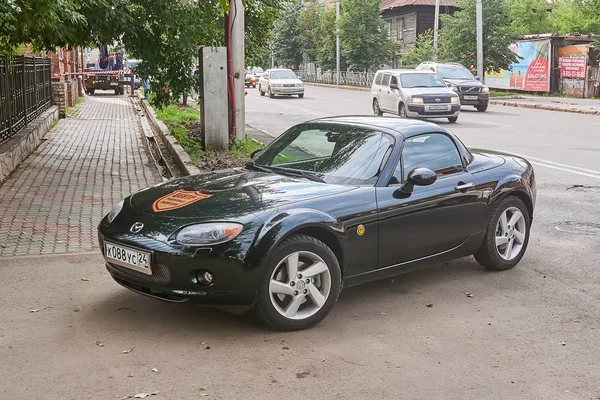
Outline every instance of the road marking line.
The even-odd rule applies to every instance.
[[[547,168],[559,170],[570,173],[579,175],[593,178],[600,179],[600,175],[594,175],[574,170],[557,166],[545,164],[538,162],[534,161],[530,161],[531,164],[538,166],[546,167]]]
[[[486,123],[488,124],[501,126],[505,127],[514,128],[514,126],[505,124],[492,122],[488,121],[483,121],[481,122]]]
[[[511,154],[522,157],[530,161],[532,160],[540,163],[552,165],[569,169],[600,175],[600,171],[584,168],[556,162],[535,157],[516,153],[507,151],[505,152]]]
[[[595,125],[600,125],[600,123],[591,123]]]

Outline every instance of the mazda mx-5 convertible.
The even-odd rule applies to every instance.
[[[421,121],[379,117],[332,117],[295,125],[254,156],[244,168],[217,171],[172,180],[140,191],[119,202],[99,224],[99,240],[108,270],[117,283],[138,293],[170,302],[191,302],[220,307],[235,307],[241,310],[255,309],[259,317],[273,328],[284,330],[305,329],[321,321],[332,309],[343,288],[407,272],[431,264],[472,255],[485,269],[508,270],[519,262],[527,249],[536,195],[534,172],[529,162],[517,156],[490,151],[467,149],[455,135],[438,125]]]

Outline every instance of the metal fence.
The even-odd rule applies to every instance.
[[[340,85],[346,85],[370,87],[372,83],[375,73],[373,72],[363,72],[341,71],[340,74]],[[337,84],[337,75],[335,71],[325,72],[318,72],[316,73],[303,70],[300,70],[295,73],[300,79],[306,82],[322,83],[327,84]]]
[[[51,105],[51,94],[50,59],[44,58],[0,55],[0,144],[12,137]]]

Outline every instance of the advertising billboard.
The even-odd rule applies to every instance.
[[[561,74],[561,92],[567,95],[577,97],[584,97],[585,89],[586,65],[586,59],[588,50],[586,45],[577,45],[573,46],[567,46],[559,48],[559,63]]]
[[[485,82],[491,88],[521,90],[519,91],[548,92],[550,89],[550,69],[551,45],[549,39],[540,40],[520,41],[508,47],[519,56],[519,60],[511,65],[511,70],[501,70],[500,72],[487,74]]]

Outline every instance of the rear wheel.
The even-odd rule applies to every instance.
[[[266,260],[265,274],[259,290],[256,308],[259,318],[273,328],[279,330],[297,330],[309,328],[321,321],[330,312],[338,298],[341,288],[341,273],[339,264],[333,252],[322,242],[312,237],[304,235],[294,235],[280,243]]]
[[[458,117],[449,117],[448,120],[451,123],[455,123],[457,121]]]
[[[484,241],[480,248],[474,256],[477,261],[483,266],[488,269],[499,270],[506,270],[514,267],[522,258],[526,250],[528,243],[531,220],[527,208],[521,199],[513,196],[508,196],[497,204],[488,225]]]
[[[383,115],[383,111],[381,111],[380,107],[377,99],[373,99],[373,105],[372,103],[373,112],[375,116],[381,116]]]
[[[399,106],[399,109],[398,114],[400,118],[405,118],[409,117],[407,115],[406,107],[402,102]]]
[[[486,104],[480,105],[475,106],[475,109],[476,108],[478,112],[485,112],[487,110],[488,106],[487,102]]]

